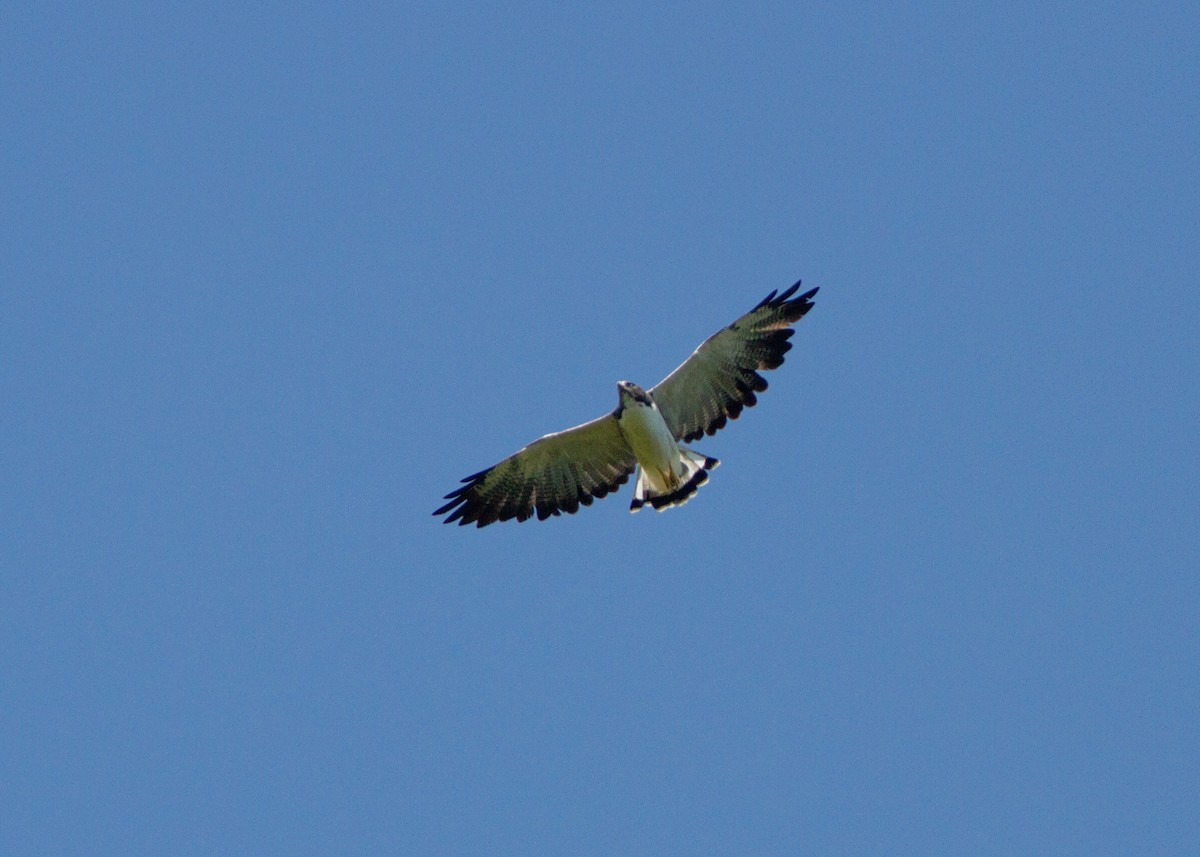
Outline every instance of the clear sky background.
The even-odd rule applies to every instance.
[[[803,4],[199,4],[19,4],[0,19],[0,486],[0,852],[6,855],[745,854],[1193,855],[1200,839],[1200,348],[1200,66],[1197,6],[1184,3],[835,4]],[[479,529],[442,526],[430,513],[459,481],[539,436],[611,411],[619,378],[653,385],[709,334],[797,277],[822,290],[758,407],[696,447],[724,464],[686,509],[628,515],[629,487],[573,517]]]

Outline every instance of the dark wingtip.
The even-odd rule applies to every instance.
[[[752,311],[768,306],[772,307],[793,306],[807,302],[818,292],[819,287],[815,287],[795,298],[791,298],[798,290],[802,284],[802,280],[797,280],[794,284],[781,293],[774,290],[755,306]]]
[[[777,290],[772,290],[769,294],[754,307],[752,311],[759,309],[771,303],[775,298],[777,294]]]
[[[433,517],[451,513],[443,522],[448,524],[456,521],[462,526],[477,520],[467,514],[469,510],[469,500],[468,493],[483,480],[486,475],[495,468],[490,467],[459,480],[464,483],[443,497],[449,501],[432,513]],[[491,521],[481,520],[480,526]]]
[[[790,300],[779,300],[773,303],[772,307],[781,311],[784,319],[792,324],[802,318],[814,305],[811,299],[818,291],[820,287],[816,287]],[[794,286],[785,293],[784,297],[794,292],[796,286]]]
[[[812,298],[819,290],[819,286],[811,289],[793,299],[789,300],[802,284],[802,280],[797,280],[796,283],[782,293],[773,303],[778,306],[786,304],[793,306],[810,302]]]

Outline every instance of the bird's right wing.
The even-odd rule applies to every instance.
[[[767,383],[758,371],[775,369],[783,363],[785,354],[792,346],[788,340],[794,333],[792,326],[811,309],[816,287],[794,298],[799,281],[779,295],[774,290],[749,312],[710,337],[696,349],[690,357],[650,391],[676,440],[690,441],[712,434],[726,425],[727,419],[736,419],[744,408],[753,406],[757,400],[756,394],[767,389]]]
[[[522,522],[536,514],[539,520],[566,512],[573,515],[581,505],[589,506],[594,498],[602,498],[625,482],[636,465],[634,453],[628,445],[614,415],[610,414],[570,429],[544,436],[494,466],[462,479],[463,485],[445,496],[449,501],[432,514],[449,514],[443,523],[474,524],[478,527],[515,518]]]

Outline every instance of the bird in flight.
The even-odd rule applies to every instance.
[[[802,283],[798,281],[779,295],[774,291],[736,321],[708,338],[677,368],[649,391],[629,381],[618,381],[618,405],[614,411],[590,422],[542,437],[497,464],[463,479],[464,484],[445,496],[447,502],[432,514],[447,516],[443,522],[482,527],[495,522],[572,514],[623,485],[636,469],[637,475],[630,511],[635,513],[647,504],[659,511],[688,502],[720,461],[680,445],[714,433],[757,402],[757,395],[769,386],[758,371],[778,368],[791,348],[792,325],[810,311],[817,287],[793,298]]]

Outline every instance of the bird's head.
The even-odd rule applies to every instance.
[[[649,394],[640,386],[632,382],[623,380],[618,382],[617,386],[618,388],[619,402],[624,405],[631,401],[645,405],[651,405],[651,400]]]

